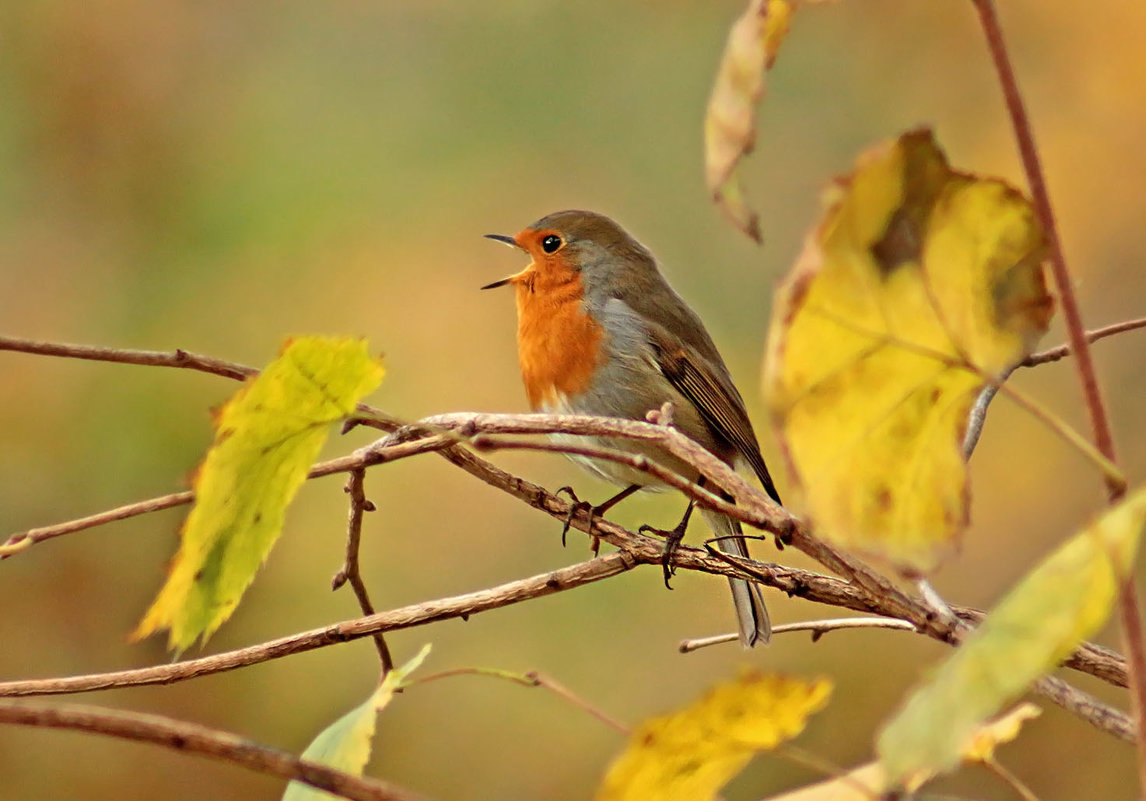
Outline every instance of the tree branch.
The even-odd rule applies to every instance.
[[[815,643],[826,633],[848,629],[866,629],[879,628],[901,630],[916,632],[916,628],[909,622],[893,618],[873,617],[853,617],[845,618],[811,620],[773,626],[772,635],[796,632],[808,631],[812,633],[812,639]],[[681,641],[678,647],[679,653],[690,653],[708,647],[737,641],[739,637],[737,631],[703,638],[686,639]]]
[[[11,535],[0,547],[0,559],[6,559],[38,543],[61,536],[112,522],[191,503],[194,499],[193,491],[183,491],[130,504],[89,516],[49,526],[35,528]],[[446,447],[454,443],[454,438],[443,436],[431,437],[380,448],[376,443],[349,455],[318,463],[308,472],[308,478],[312,479],[342,472],[349,472]]]
[[[478,478],[563,521],[570,514],[570,505],[536,485],[510,474],[460,446],[459,440],[483,433],[569,433],[600,434],[655,441],[727,491],[737,500],[736,517],[774,532],[850,581],[759,562],[713,557],[693,548],[681,548],[673,562],[679,567],[724,575],[748,577],[793,595],[862,612],[900,618],[927,635],[954,645],[962,638],[964,622],[976,619],[976,610],[956,610],[960,621],[938,621],[926,605],[906,594],[877,572],[809,535],[795,519],[701,447],[670,427],[626,420],[546,415],[441,415],[410,425],[362,404],[356,423],[381,429],[391,435],[351,455],[317,465],[311,476],[351,470],[431,450]],[[468,614],[563,589],[563,579],[576,586],[627,570],[637,563],[659,564],[663,548],[660,541],[638,535],[606,521],[589,521],[584,510],[574,510],[573,525],[623,548],[621,553],[565,569],[572,572],[556,578],[562,571],[451,599],[412,606],[300,634],[227,654],[161,667],[99,675],[0,684],[0,695],[53,694],[178,681],[380,632]],[[32,343],[48,354],[151,364],[191,367],[234,377],[237,370],[214,369],[227,363],[169,354],[92,349],[73,355],[72,347]],[[1118,684],[1125,682],[1124,669],[1116,654],[1086,644],[1064,664]],[[1084,696],[1057,691],[1057,701],[1104,730],[1120,735],[1119,714]],[[689,482],[684,492],[704,493]],[[0,337],[0,350],[13,342]],[[35,353],[33,348],[8,347]]]
[[[315,762],[301,759],[288,752],[264,746],[232,733],[156,715],[105,709],[81,704],[50,705],[15,701],[0,701],[0,723],[37,727],[81,731],[158,745],[172,750],[197,754],[228,762],[260,772],[299,782],[355,801],[415,801],[418,797],[405,790],[377,780],[357,777]]]
[[[530,671],[524,674],[492,668],[458,668],[408,680],[404,686],[408,688],[446,678],[464,675],[473,675],[500,678],[523,686],[546,689],[576,707],[581,709],[616,731],[625,735],[631,733],[629,728],[577,695],[553,678],[538,671]]]
[[[614,553],[590,561],[490,588],[449,598],[421,603],[334,624],[221,654],[146,668],[50,679],[0,682],[0,697],[42,696],[171,683],[227,671],[384,632],[409,628],[447,619],[466,618],[474,614],[585,585],[625,572],[636,565],[625,553]]]
[[[46,342],[13,337],[0,336],[0,350],[50,356],[148,366],[156,366],[189,369],[208,373],[237,380],[242,380],[257,374],[259,370],[236,363],[195,354],[179,349],[172,351],[158,351],[123,349],[107,347]]]
[[[349,580],[364,616],[374,615],[375,611],[359,569],[359,550],[364,512],[376,510],[374,504],[365,497],[364,486],[364,469],[351,470],[345,489],[350,499],[346,553],[343,566],[332,580],[332,590],[337,590]],[[394,668],[393,658],[382,633],[378,632],[372,635],[379,654],[383,677]]]
[[[1146,317],[1125,321],[1085,332],[1085,338],[1088,343],[1093,343],[1107,337],[1121,333],[1139,329],[1146,328]],[[1060,360],[1072,354],[1071,344],[1064,344],[1033,354],[1025,359],[1020,366],[1031,367]]]

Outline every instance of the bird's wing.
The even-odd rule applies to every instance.
[[[726,370],[712,369],[693,347],[685,343],[661,326],[649,324],[650,340],[658,366],[669,382],[685,397],[692,402],[715,433],[734,447],[747,461],[770,497],[779,504],[780,499],[757,443],[755,434],[741,398]]]

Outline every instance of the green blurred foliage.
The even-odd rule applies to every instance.
[[[702,114],[728,26],[740,2],[230,3],[177,0],[18,0],[0,7],[0,329],[14,335],[128,347],[188,349],[262,365],[292,333],[363,334],[388,357],[389,377],[372,402],[404,417],[464,409],[521,411],[510,297],[475,288],[522,266],[516,256],[479,236],[513,232],[558,207],[592,207],[619,219],[657,252],[670,279],[703,315],[759,421],[757,382],[772,285],[792,260],[818,206],[818,189],[868,145],[923,121],[934,126],[954,165],[1022,181],[1011,136],[970,4],[875,0],[803,8],[771,76],[758,147],[743,171],[767,238],[761,250],[731,230],[705,197],[701,155]],[[676,640],[729,629],[732,620],[723,580],[681,575],[669,594],[654,569],[507,609],[391,636],[399,660],[434,642],[426,671],[473,665],[547,672],[615,716],[632,723],[678,705],[741,664],[832,676],[838,691],[800,744],[844,765],[870,756],[872,731],[943,647],[902,633],[838,633],[815,645],[793,636],[747,655],[732,648],[678,656]],[[1146,115],[1142,6],[1107,0],[1091,4],[1013,0],[1002,9],[1087,318],[1093,326],[1142,314]],[[227,381],[190,373],[0,353],[0,533],[7,534],[181,488],[210,440],[209,411],[235,390]],[[408,691],[382,715],[371,772],[439,798],[586,798],[622,740],[609,729],[544,692],[469,676]],[[124,640],[159,587],[182,515],[172,510],[41,545],[0,565],[2,678],[55,676],[164,662],[159,640],[129,647]],[[377,603],[385,608],[489,586],[584,558],[582,538],[561,551],[557,525],[430,456],[372,469],[366,488],[380,510],[367,519],[363,564]],[[1076,454],[1004,400],[996,403],[972,467],[975,517],[961,556],[936,577],[940,590],[957,601],[986,604],[1101,506],[1100,478]],[[377,659],[366,641],[178,685],[89,696],[86,701],[152,710],[227,728],[296,751],[373,687]],[[278,798],[282,783],[225,765],[87,735],[0,729],[4,798]],[[303,487],[281,543],[211,650],[237,647],[355,615],[353,597],[327,589],[342,556],[346,506],[338,478]],[[1054,709],[999,755],[1044,798],[1132,798],[1132,752]],[[1138,432],[1146,370],[1140,333],[1096,346],[1124,466],[1135,482],[1146,472],[1146,444]],[[1085,431],[1086,421],[1069,361],[1019,374],[1015,381]],[[574,481],[584,497],[610,493],[559,458],[505,453],[496,462],[552,487]],[[730,799],[753,798],[815,778],[804,769],[771,759],[754,765],[727,791]],[[679,497],[637,498],[616,510],[619,522],[667,524],[680,512]],[[994,779],[973,771],[944,783],[945,791],[986,799],[1011,797]],[[771,609],[780,622],[832,611],[775,596]],[[368,441],[359,431],[328,446],[334,454]],[[1081,678],[1079,684],[1123,705],[1122,694]]]

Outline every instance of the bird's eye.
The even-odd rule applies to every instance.
[[[544,237],[541,242],[541,246],[545,253],[553,253],[561,247],[563,243],[560,237],[552,234]]]

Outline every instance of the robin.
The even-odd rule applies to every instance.
[[[545,216],[513,237],[493,234],[487,236],[524,251],[533,260],[523,271],[483,287],[515,286],[518,319],[517,338],[521,373],[532,410],[645,420],[648,412],[672,402],[674,426],[729,465],[746,461],[773,500],[780,502],[743,403],[728,370],[698,316],[663,278],[652,254],[609,217],[590,211],[566,210]],[[730,578],[743,646],[769,642],[772,627],[758,584]],[[665,489],[647,473],[613,462],[573,457],[587,470],[626,489],[589,511],[599,515],[638,489]],[[694,481],[703,481],[696,469],[646,442],[598,437],[596,445],[638,453]],[[722,549],[737,556],[749,556],[739,523],[720,513],[702,510]],[[640,527],[666,536],[665,579],[671,578],[669,558],[683,537],[694,505],[690,503],[679,525],[671,531]]]

